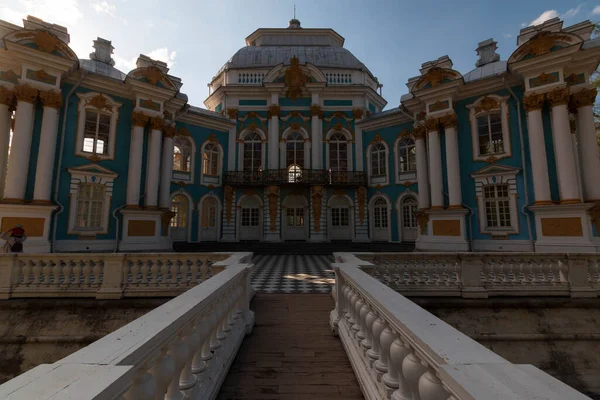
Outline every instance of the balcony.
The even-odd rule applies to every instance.
[[[302,169],[298,167],[292,167],[288,169],[274,170],[250,171],[230,171],[225,174],[225,185],[240,186],[302,185],[343,186],[366,186],[367,182],[366,173],[362,171],[336,171],[324,170]]]

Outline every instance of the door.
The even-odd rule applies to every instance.
[[[374,201],[373,206],[373,224],[372,241],[389,241],[389,233],[388,206],[387,202],[384,198],[380,197]]]
[[[170,223],[170,237],[173,242],[182,241],[188,241],[188,227],[189,205],[188,198],[184,195],[180,195],[173,196],[171,208],[171,211],[175,214]]]
[[[401,230],[402,228],[401,237],[402,241],[416,241],[418,233],[417,230],[417,226],[416,215],[418,210],[418,206],[417,199],[412,196],[407,196],[402,200],[401,207]]]
[[[329,213],[330,229],[329,236],[330,240],[352,240],[352,230],[350,224],[350,204],[344,197],[336,196],[330,203]]]
[[[219,220],[218,215],[218,209],[217,200],[213,197],[206,197],[203,201],[201,207],[201,226],[200,237],[201,241],[217,241],[217,225]]]
[[[283,206],[282,215],[283,224],[282,233],[284,240],[307,240],[307,231],[306,206],[308,203],[304,196],[292,196],[285,199],[282,205]]]
[[[260,227],[261,219],[261,206],[259,200],[255,197],[247,197],[242,201],[240,213],[240,231],[239,240],[260,240],[261,236],[261,231]]]

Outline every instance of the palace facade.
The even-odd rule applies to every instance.
[[[81,59],[70,49],[68,29],[28,16],[21,27],[0,20],[3,48],[0,52],[0,152],[1,230],[22,223],[29,237],[25,247],[30,252],[64,251],[169,250],[174,241],[200,242],[223,241],[360,241],[415,242],[419,251],[547,251],[592,252],[600,250],[600,162],[593,112],[596,90],[588,83],[600,60],[600,39],[591,38],[594,27],[589,20],[566,28],[558,18],[520,30],[517,49],[503,61],[492,38],[478,44],[475,70],[464,73],[454,70],[448,55],[422,64],[418,75],[407,81],[408,92],[397,106],[385,111],[378,79],[344,46],[344,38],[331,29],[305,29],[294,19],[286,29],[259,29],[246,38],[246,44],[212,78],[204,109],[189,104],[180,79],[170,74],[166,64],[140,55],[136,69],[124,73],[114,67],[112,42],[99,37],[88,59]]]

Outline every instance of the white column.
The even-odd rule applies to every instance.
[[[429,167],[431,187],[431,209],[443,209],[444,207],[442,170],[441,149],[439,133],[439,121],[436,119],[428,119],[425,123],[428,133],[429,161]]]
[[[318,91],[311,92],[312,99],[311,112],[311,136],[312,148],[311,152],[312,160],[311,169],[323,169],[323,148],[322,127],[322,123],[321,119],[323,115],[320,99],[320,95]]]
[[[8,152],[10,136],[11,120],[9,112],[9,107],[12,103],[14,94],[10,91],[0,88],[0,198],[2,198],[4,193],[4,184],[5,180],[8,155]]]
[[[555,151],[556,167],[559,184],[561,204],[573,204],[581,202],[576,171],[576,164],[571,134],[567,105],[570,97],[570,93],[568,88],[558,88],[548,93],[547,98],[552,107],[552,131]]]
[[[527,124],[530,150],[529,153],[531,161],[535,201],[534,204],[539,205],[548,205],[552,204],[551,199],[549,182],[549,178],[545,145],[543,125],[541,110],[544,103],[544,94],[532,94],[525,97],[523,103],[527,113]]]
[[[418,206],[421,210],[430,208],[429,186],[428,177],[427,155],[426,150],[425,135],[426,129],[423,127],[416,127],[413,132],[415,138],[416,154],[417,170],[418,192]]]
[[[280,108],[278,104],[278,94],[274,93],[272,94],[271,105],[269,111],[270,116],[268,130],[268,169],[279,169],[279,124]],[[281,167],[283,168],[286,166],[282,164]],[[263,170],[265,167],[263,164]]]
[[[145,190],[146,194],[144,203],[146,207],[153,208],[157,208],[158,202],[159,177],[160,171],[162,136],[162,129],[165,123],[163,119],[159,117],[154,117],[150,118],[151,130],[148,149],[148,158],[146,176],[146,185]]]
[[[597,144],[597,133],[594,121],[593,106],[597,93],[596,89],[585,89],[573,95],[577,110],[577,114],[579,133],[579,144],[581,160],[584,197],[586,201],[600,201],[600,153]]]
[[[162,158],[160,178],[159,207],[163,209],[170,209],[171,205],[170,194],[170,190],[172,175],[174,150],[173,145],[173,140],[176,130],[174,126],[168,126],[164,128],[163,141]],[[235,158],[232,155],[231,158]]]
[[[127,208],[139,208],[139,202],[140,194],[143,142],[144,129],[149,117],[143,113],[134,111],[131,115],[132,125],[129,160],[128,177],[126,200]]]
[[[34,120],[34,104],[38,95],[38,90],[27,85],[20,85],[15,87],[15,93],[17,100],[17,107],[15,117],[15,125],[13,133],[4,197],[4,201],[15,202],[23,202],[24,200],[27,182],[28,171]]]
[[[236,171],[236,151],[237,129],[237,123],[238,109],[234,108],[229,108],[226,112],[231,122],[235,124],[234,126],[229,129],[228,152],[228,162],[227,171]],[[237,155],[240,157],[242,155]]]
[[[61,92],[50,91],[40,92],[40,98],[43,104],[43,112],[41,132],[36,169],[35,182],[33,198],[35,203],[51,203],[51,195],[56,149],[56,143],[58,131],[58,124],[59,110],[62,104],[62,96]]]
[[[456,131],[457,120],[456,116],[453,114],[440,118],[440,122],[444,127],[446,142],[446,167],[448,183],[449,209],[462,209],[462,198],[460,172],[459,155],[457,129]]]
[[[355,171],[364,171],[363,156],[363,145],[362,128],[356,124],[363,118],[364,113],[364,109],[354,109],[353,114],[355,118],[355,146],[356,150]]]

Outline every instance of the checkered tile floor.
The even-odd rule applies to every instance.
[[[257,293],[329,293],[335,280],[334,272],[331,267],[333,256],[313,255],[255,255],[251,261],[255,264],[252,274],[252,284]]]

